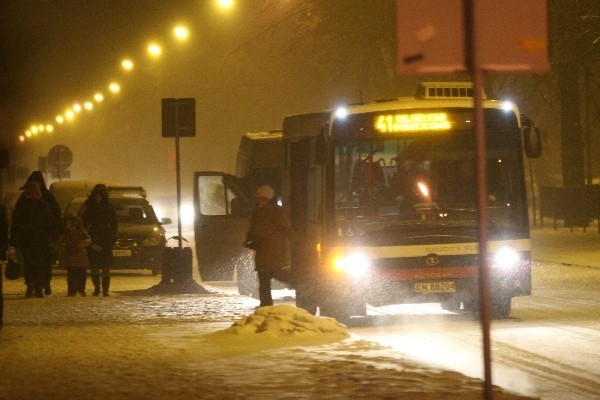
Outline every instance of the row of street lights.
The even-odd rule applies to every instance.
[[[107,98],[102,91],[98,91],[89,98],[82,102],[75,102],[60,114],[56,115],[54,122],[34,123],[24,130],[23,134],[18,137],[19,142],[24,142],[29,139],[32,139],[43,134],[50,135],[54,133],[55,129],[59,126],[72,121],[84,111],[89,112],[93,110],[95,106],[103,102]],[[188,40],[190,35],[189,29],[183,25],[178,25],[173,28],[172,33],[173,37],[179,42],[184,42]],[[159,42],[150,42],[146,48],[146,52],[149,57],[155,59],[159,58],[163,52],[163,48]],[[135,66],[134,60],[130,58],[125,58],[120,63],[121,69],[126,72],[132,72]],[[121,84],[115,80],[109,83],[106,88],[111,95],[117,95],[121,90]],[[216,0],[217,5],[222,8],[229,8],[233,6],[233,0]]]

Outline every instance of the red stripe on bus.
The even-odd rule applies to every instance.
[[[445,267],[430,268],[408,269],[389,269],[376,271],[371,277],[372,280],[417,280],[446,279],[469,278],[474,278],[478,276],[479,266],[464,266],[462,267]]]

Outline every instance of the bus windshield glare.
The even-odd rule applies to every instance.
[[[348,117],[333,126],[335,177],[335,203],[338,229],[344,230],[349,221],[365,221],[371,230],[391,224],[475,227],[477,222],[476,171],[475,138],[470,110],[455,109],[443,111],[412,110],[410,114],[398,111],[375,114],[362,114]],[[488,206],[491,226],[502,229],[521,230],[526,226],[525,198],[522,180],[519,173],[522,163],[519,131],[514,113],[494,109],[486,110]],[[345,139],[336,141],[336,137]]]

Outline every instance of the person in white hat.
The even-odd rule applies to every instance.
[[[259,285],[260,306],[272,306],[273,302],[271,294],[271,280],[274,278],[281,281],[290,283],[291,275],[288,269],[287,245],[286,241],[294,237],[294,233],[289,222],[283,211],[276,203],[274,188],[267,185],[262,185],[256,190],[254,198],[256,207],[251,219],[250,234],[255,240],[253,248],[255,252],[255,269],[258,275]]]

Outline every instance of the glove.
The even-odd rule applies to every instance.
[[[6,253],[6,259],[9,259],[16,260],[16,252],[15,247],[11,246],[7,248]]]
[[[103,248],[98,245],[94,243],[90,245],[90,247],[93,251],[98,252],[100,252],[102,249]]]

